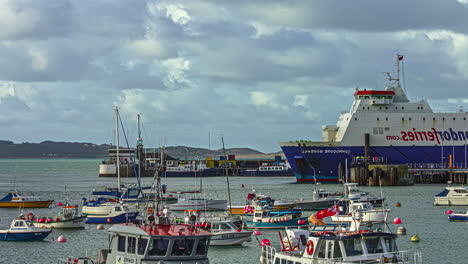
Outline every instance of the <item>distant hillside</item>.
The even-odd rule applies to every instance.
[[[166,148],[166,153],[171,156],[176,158],[183,159],[196,159],[198,158],[202,159],[206,157],[214,157],[223,156],[224,154],[222,149],[215,150],[211,150],[202,148],[196,148],[185,146],[170,146]],[[248,148],[227,148],[226,151],[226,155],[260,155],[264,153]]]
[[[99,145],[91,143],[61,142],[46,141],[39,143],[19,143],[19,144],[9,141],[0,140],[0,158],[99,158],[106,159],[108,155],[108,149],[116,147],[108,144],[103,144]],[[183,159],[203,159],[207,157],[218,157],[224,155],[222,149],[214,150],[184,146],[168,146],[166,149],[166,153],[174,158]],[[228,148],[226,151],[226,155],[262,155],[264,153],[248,148]],[[159,151],[157,148],[155,151]]]
[[[107,156],[109,145],[105,144],[101,145],[97,145],[92,143],[60,142],[45,141],[40,143],[26,143],[16,144],[10,141],[0,141],[0,158],[103,158]]]

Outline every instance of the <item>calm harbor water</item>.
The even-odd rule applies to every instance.
[[[422,250],[424,263],[442,263],[446,264],[457,263],[468,263],[468,253],[466,249],[468,233],[468,223],[458,222],[448,222],[447,216],[443,214],[449,207],[437,207],[433,206],[433,197],[445,187],[444,185],[417,185],[405,187],[361,187],[361,189],[376,195],[382,192],[391,211],[390,218],[399,217],[403,220],[402,225],[407,228],[408,235],[398,237],[400,249]],[[15,189],[25,194],[33,194],[44,198],[53,199],[57,202],[62,201],[65,185],[70,198],[79,203],[93,191],[108,186],[116,186],[116,178],[97,178],[99,160],[64,160],[0,160],[0,196],[4,196],[7,192]],[[105,230],[96,230],[96,225],[87,225],[84,230],[56,230],[43,242],[0,242],[0,263],[57,263],[57,259],[69,256],[96,256],[98,248],[107,248],[107,234]],[[295,200],[301,198],[309,198],[312,191],[312,185],[291,184],[296,180],[290,177],[268,178],[244,177],[230,177],[231,196],[233,205],[245,204],[245,197],[253,188],[258,192],[272,195],[275,199]],[[209,256],[211,263],[258,263],[260,254],[258,243],[255,239],[239,247],[210,247]],[[203,179],[203,197],[208,198],[227,198],[226,177]],[[169,191],[193,190],[199,187],[199,180],[188,178],[164,178],[162,183],[168,185]],[[19,214],[18,209],[0,209],[0,229],[8,228],[11,220]],[[269,238],[275,246],[280,244],[276,231],[263,231],[258,239]],[[54,206],[48,209],[27,209],[26,213],[31,211],[38,215],[52,215],[60,210]],[[342,191],[342,185],[323,185],[322,187],[332,191]],[[409,241],[411,234],[418,234],[422,242],[416,243]],[[56,243],[56,237],[66,235],[68,243]],[[466,211],[468,207],[450,207],[453,211]],[[152,179],[144,178],[143,183],[149,184]],[[395,232],[397,226],[390,224],[391,229]],[[401,203],[402,207],[394,207],[397,202]],[[124,179],[123,181],[133,182],[133,179]],[[312,212],[304,212],[308,215]]]

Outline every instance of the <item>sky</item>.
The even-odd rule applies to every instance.
[[[16,143],[51,141],[87,142],[99,144],[114,142],[114,106],[119,107],[124,129],[130,145],[134,145],[137,133],[137,114],[141,114],[144,146],[177,145],[219,149],[223,136],[226,148],[247,147],[267,153],[280,151],[278,142],[296,140],[321,140],[321,125],[336,124],[340,112],[350,108],[355,88],[384,89],[386,81],[384,72],[394,72],[396,53],[404,55],[402,82],[410,100],[427,99],[436,112],[453,112],[468,107],[468,0],[398,0],[390,1],[358,0],[352,1],[248,0],[169,0],[97,0],[0,0],[0,140],[10,140]]]

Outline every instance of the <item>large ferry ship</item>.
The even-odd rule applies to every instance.
[[[449,162],[460,167],[467,167],[468,113],[461,108],[459,112],[445,113],[435,113],[425,99],[415,102],[409,101],[400,83],[400,65],[404,57],[397,54],[396,63],[397,69],[396,78],[387,72],[388,86],[383,90],[376,90],[356,89],[354,96],[354,101],[349,112],[342,112],[336,125],[322,125],[322,142],[303,141],[280,142],[280,145],[286,157],[294,172],[297,182],[339,182],[339,171],[343,171],[357,158],[385,160],[389,164],[429,164],[440,166],[447,166]]]

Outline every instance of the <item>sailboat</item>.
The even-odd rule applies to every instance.
[[[138,176],[138,186],[136,187],[121,185],[120,169],[119,126],[119,112],[118,107],[115,107],[116,122],[115,125],[116,149],[117,184],[117,188],[112,188],[102,192],[93,192],[93,195],[98,196],[97,200],[84,201],[81,214],[91,216],[98,216],[102,217],[114,215],[116,214],[117,207],[119,207],[119,203],[125,203],[131,205],[118,211],[119,212],[124,210],[128,213],[134,213],[138,207],[138,201],[142,194],[139,178]]]

